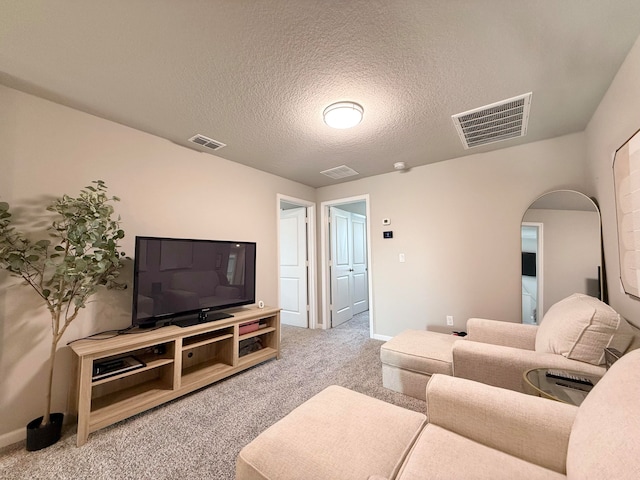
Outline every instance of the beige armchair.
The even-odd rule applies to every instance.
[[[634,352],[620,359],[591,392],[580,407],[572,406],[443,375],[434,375],[427,387],[427,410],[428,422],[397,477],[398,480],[415,480],[427,478],[504,479],[522,478],[527,479],[640,479],[640,359],[640,352]]]
[[[534,346],[538,326],[519,324],[476,318],[467,321],[467,340],[454,343],[452,348],[453,366],[453,376],[460,377],[516,391],[523,391],[523,372],[535,368],[551,368],[578,371],[583,373],[601,376],[605,374],[605,367],[567,358],[559,354],[536,351]]]
[[[640,352],[635,350],[618,360],[578,407],[442,374],[433,374],[426,388],[426,422],[425,416],[337,386],[330,387],[304,403],[264,432],[242,449],[237,459],[236,480],[334,480],[513,479],[561,479],[578,480],[601,479],[634,480],[640,477]]]
[[[640,332],[629,324],[607,305],[592,297],[576,294],[554,305],[545,316],[540,326],[517,324],[477,318],[469,319],[467,323],[467,341],[455,342],[452,347],[453,375],[487,384],[523,392],[523,372],[535,368],[549,368],[578,371],[583,373],[602,376],[605,372],[604,359],[604,347],[612,347],[622,352],[633,350],[640,345]]]
[[[475,318],[469,319],[467,323],[467,336],[463,338],[431,331],[406,330],[384,344],[380,351],[383,385],[388,388],[421,399],[425,398],[425,387],[431,376],[437,373],[451,375],[517,391],[523,392],[523,375],[527,370],[535,368],[553,368],[600,376],[604,374],[604,347],[612,347],[624,353],[640,346],[640,330],[632,326],[608,305],[595,298],[580,294],[574,294],[553,305],[538,326]]]

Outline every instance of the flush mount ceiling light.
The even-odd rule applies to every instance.
[[[339,102],[331,105],[326,108],[323,113],[324,120],[327,125],[333,128],[340,129],[345,129],[353,127],[359,124],[362,120],[364,111],[362,106],[353,102]]]

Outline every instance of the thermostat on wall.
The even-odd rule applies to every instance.
[[[391,231],[386,231],[384,232],[383,233],[383,238],[388,239],[393,238],[393,232]]]

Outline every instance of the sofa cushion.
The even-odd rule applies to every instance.
[[[481,444],[433,424],[428,424],[423,431],[409,455],[396,480],[451,479],[484,479],[488,480],[521,478],[529,480],[540,479],[550,480],[555,479],[566,479],[565,475],[542,467]]]
[[[604,364],[604,347],[612,347],[624,352],[631,342],[633,335],[631,328],[623,318],[607,304],[591,296],[576,293],[554,304],[545,315],[536,333],[535,350],[539,352],[560,354],[567,358],[597,365]]]
[[[274,479],[283,480],[310,480],[352,478],[366,479],[371,476],[394,478],[406,456],[426,422],[426,416],[338,386],[331,386],[310,399],[273,425],[242,449],[238,457],[236,467],[236,480]]]
[[[461,341],[462,337],[434,332],[418,330],[407,330],[392,338],[381,346],[380,355],[382,363],[407,370],[430,375],[436,373],[452,375],[452,347],[454,342]]]

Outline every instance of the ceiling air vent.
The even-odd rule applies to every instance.
[[[349,167],[342,165],[343,166],[336,167],[326,170],[319,172],[333,179],[339,179],[355,175],[359,173]]]
[[[197,134],[189,139],[190,143],[191,142],[212,150],[217,150],[222,148],[226,146],[226,144],[222,143],[200,134]]]
[[[529,93],[452,116],[452,120],[465,149],[509,139],[526,135],[532,94],[530,91]]]

